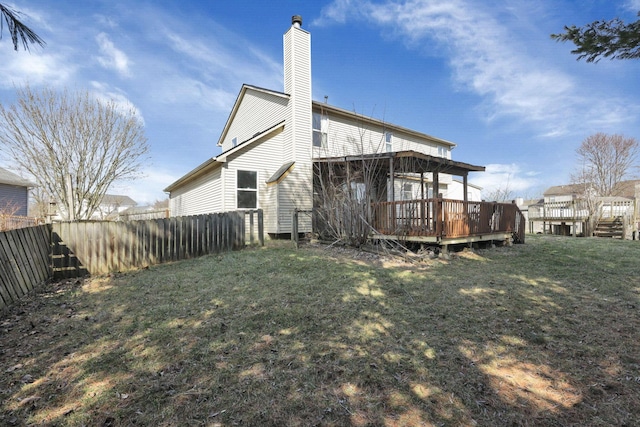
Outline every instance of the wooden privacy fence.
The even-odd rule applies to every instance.
[[[8,306],[38,286],[51,278],[51,272],[49,259],[50,239],[49,226],[45,225],[17,229],[0,233],[0,310]]]
[[[80,222],[51,224],[0,232],[0,310],[8,306],[35,288],[51,279],[71,278],[88,274],[102,274],[144,267],[154,264],[243,248],[247,243],[264,245],[263,216],[262,210],[243,211],[141,221],[119,222]]]
[[[0,231],[4,231],[27,227],[32,227],[42,223],[42,221],[37,218],[29,217],[0,214]]]
[[[171,261],[175,261],[215,253],[239,249],[245,246],[245,242],[264,244],[263,231],[263,210],[251,210],[140,221],[114,222],[68,222],[52,224],[52,265],[54,278],[58,279],[88,274],[102,274],[146,267],[150,265]],[[247,231],[247,221],[251,226]],[[252,227],[255,221],[258,227]]]

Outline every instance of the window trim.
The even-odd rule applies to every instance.
[[[312,115],[312,144],[313,148],[327,148],[328,142],[327,130],[328,124],[328,117],[322,114],[323,113],[313,112]],[[316,144],[316,134],[320,134],[320,145]],[[319,122],[319,128],[315,126],[317,121]],[[319,117],[319,120],[315,119]]]
[[[385,146],[386,152],[393,152],[393,133],[389,131],[388,131],[384,133],[385,142]]]
[[[256,170],[238,169],[236,171],[236,209],[259,209],[258,177],[259,173]],[[248,193],[251,192],[255,193],[255,206],[251,207],[241,207],[239,202],[239,198],[240,192]],[[239,187],[240,181],[239,177],[240,173],[253,173],[255,176],[255,188],[249,187]]]

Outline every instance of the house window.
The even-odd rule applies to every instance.
[[[438,156],[441,157],[447,157],[447,148],[446,148],[442,146],[438,146]]]
[[[403,200],[412,200],[413,196],[412,187],[413,187],[411,183],[404,183],[403,186],[402,190],[402,194]]]
[[[327,136],[328,118],[319,113],[313,112],[313,147],[327,148]]]
[[[237,137],[233,137],[231,141],[232,145],[232,147],[236,147],[238,143],[238,139]]]
[[[386,151],[388,152],[392,152],[393,150],[393,134],[390,132],[385,132],[385,143]]]
[[[237,170],[237,209],[253,209],[257,208],[257,171],[251,171]]]

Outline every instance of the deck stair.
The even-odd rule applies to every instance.
[[[594,233],[594,237],[602,237],[622,239],[624,234],[624,223],[622,217],[618,216],[619,217],[607,218],[603,218],[598,221]]]

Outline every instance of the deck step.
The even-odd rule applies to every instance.
[[[611,218],[603,219],[599,220],[597,224],[594,232],[594,236],[598,237],[611,238],[615,238],[622,239],[624,232],[624,225],[621,217]]]

